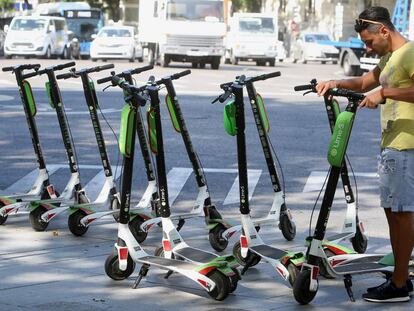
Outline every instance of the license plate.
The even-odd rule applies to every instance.
[[[208,56],[208,52],[200,51],[188,51],[187,54],[189,56]]]

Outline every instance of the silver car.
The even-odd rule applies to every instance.
[[[301,61],[302,63],[306,63],[309,61],[320,61],[323,65],[327,62],[332,62],[333,64],[337,64],[339,57],[339,51],[334,45],[334,43],[331,39],[328,34],[318,33],[302,33],[299,37],[294,43],[292,47],[293,58],[293,62]]]

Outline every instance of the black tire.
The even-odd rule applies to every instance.
[[[49,222],[46,222],[41,219],[42,214],[48,211],[46,208],[40,205],[29,213],[29,217],[32,228],[37,231],[45,231],[48,226]]]
[[[197,68],[198,67],[198,63],[196,62],[192,62],[192,68]]]
[[[231,285],[230,286],[230,281],[228,277],[223,274],[223,273],[216,269],[213,270],[207,274],[207,277],[211,279],[216,285],[213,290],[208,292],[210,296],[214,299],[218,301],[221,301],[225,299],[229,294]]]
[[[239,241],[234,244],[232,252],[236,260],[241,266],[245,266],[251,259],[252,261],[250,267],[252,267],[258,264],[261,260],[261,256],[258,255],[252,252],[248,251],[246,258],[243,258],[241,255],[241,246]]]
[[[322,66],[323,65],[326,64],[326,61],[321,61]]]
[[[143,57],[139,57],[138,60],[138,62],[142,63],[143,61]]]
[[[45,59],[51,59],[52,55],[51,52],[51,48],[49,45],[48,48],[47,48],[45,53],[44,56]]]
[[[347,76],[358,76],[362,74],[362,72],[359,67],[360,66],[352,65],[351,63],[349,53],[346,53],[343,58],[342,65],[344,73]]]
[[[170,61],[168,56],[162,54],[161,56],[160,54],[160,66],[163,67],[164,67],[164,68],[169,66],[169,63]]]
[[[209,231],[209,240],[210,244],[215,251],[221,252],[227,248],[228,244],[228,240],[222,237],[222,233],[227,229],[223,225],[219,223],[214,228]]]
[[[234,53],[231,53],[230,60],[231,64],[234,65],[238,65],[239,59],[232,54]]]
[[[140,243],[144,242],[147,236],[147,232],[141,230],[140,225],[145,222],[144,221],[143,218],[138,215],[136,217],[132,219],[129,223],[129,228],[131,232],[135,238],[138,243]]]
[[[211,68],[214,70],[218,70],[220,66],[220,57],[215,57],[212,62],[211,64]]]
[[[332,61],[333,66],[334,65],[337,65],[338,63],[338,61]]]
[[[238,281],[241,279],[239,271],[235,268],[232,268],[232,269],[235,274],[235,275],[229,277],[230,284],[229,293],[231,293],[235,291],[237,289]]]
[[[4,224],[6,221],[8,217],[8,215],[4,216],[0,216],[0,225]],[[0,208],[1,208],[5,206],[4,204],[0,202]]]
[[[266,62],[261,60],[257,60],[259,61],[256,61],[256,66],[265,66],[266,64]]]
[[[125,271],[120,270],[119,267],[118,254],[116,253],[112,253],[112,254],[108,256],[105,262],[105,271],[108,276],[112,279],[118,281],[123,280],[129,277],[133,272],[135,268],[135,263],[128,253],[127,263],[127,267]]]
[[[299,303],[303,305],[307,304],[312,301],[315,296],[316,296],[317,290],[313,292],[309,290],[311,271],[310,269],[305,269],[298,274],[295,282],[293,286],[293,292],[295,300]]]
[[[129,58],[129,62],[133,63],[134,61],[135,63],[135,50],[134,50],[132,55],[130,59]]]
[[[290,220],[288,215],[285,212],[280,215],[280,231],[281,229],[283,235],[287,241],[291,241],[295,238],[296,234],[296,227],[295,223]]]
[[[200,62],[199,65],[200,69],[204,69],[206,65],[206,63],[202,62]]]
[[[288,280],[291,286],[293,287],[296,281],[298,274],[300,271],[297,266],[293,263],[289,261],[287,267],[288,273],[289,271],[289,276]]]
[[[351,238],[351,242],[354,250],[359,253],[361,254],[365,253],[366,250],[368,245],[368,240],[366,236],[362,233],[358,225],[357,224],[357,229],[354,237]]]
[[[164,257],[164,251],[162,246],[160,248],[159,246],[156,250],[155,249],[154,256],[159,257]]]
[[[93,62],[97,62],[97,59],[95,58],[91,58],[92,63]]]
[[[76,236],[82,236],[88,231],[88,227],[82,225],[80,221],[82,221],[80,220],[88,214],[82,210],[78,209],[78,210],[71,214],[68,218],[68,225],[70,232]]]
[[[274,67],[275,65],[275,59],[271,59],[270,61],[269,59],[269,65],[270,67]]]
[[[69,55],[69,51],[68,51],[67,47],[64,47],[64,49],[61,56],[61,59],[70,59]]]

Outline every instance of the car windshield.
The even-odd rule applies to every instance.
[[[310,35],[306,35],[305,38],[305,42],[309,42],[324,41],[330,41],[330,39],[328,35],[322,34],[314,34]]]
[[[239,28],[241,32],[263,32],[272,33],[274,32],[274,28],[273,19],[271,18],[244,18],[239,20]]]
[[[10,29],[12,30],[21,31],[41,31],[45,29],[48,23],[47,20],[43,19],[15,19]]]
[[[97,33],[99,29],[98,26],[99,20],[97,19],[89,19],[85,18],[79,19],[75,19],[67,18],[68,29],[72,31],[73,32],[75,37],[79,39],[81,41],[92,41],[91,37],[92,35]]]
[[[112,28],[108,29],[102,29],[100,33],[99,32],[98,37],[132,37],[132,34],[130,30],[126,29],[119,29]]]
[[[170,0],[167,5],[167,20],[177,20],[208,21],[224,21],[223,6],[223,2],[219,1],[211,1],[178,0]]]

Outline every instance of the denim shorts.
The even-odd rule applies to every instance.
[[[381,153],[378,163],[378,171],[380,182],[380,203],[382,208],[391,208],[392,212],[414,212],[414,149],[401,151],[386,148]]]

